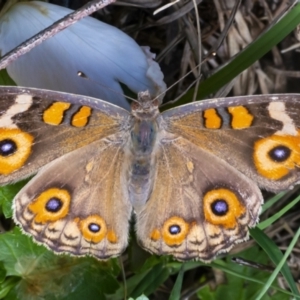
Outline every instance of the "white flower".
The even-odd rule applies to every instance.
[[[120,82],[126,85],[134,92],[149,90],[152,97],[162,94],[166,88],[161,71],[157,63],[153,61],[153,56],[147,47],[143,49],[137,45],[135,41],[123,32],[112,26],[108,25],[90,17],[87,17],[51,38],[19,58],[8,66],[7,70],[12,79],[19,85],[24,86],[56,90],[96,97],[129,109],[129,106],[123,95]],[[12,5],[0,18],[0,50],[2,56],[24,41],[72,11],[68,9],[44,2],[34,1],[30,2],[20,2]],[[85,73],[89,79],[83,79],[77,75],[79,70]]]

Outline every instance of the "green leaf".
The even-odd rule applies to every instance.
[[[198,294],[201,299],[224,300],[222,299],[256,300],[256,294],[267,281],[270,275],[267,271],[246,266],[241,266],[231,261],[228,256],[227,261],[221,260],[217,260],[211,263],[212,267],[219,269],[225,273],[225,278],[224,283],[219,285],[213,290],[210,287],[206,286],[199,291]],[[268,264],[268,256],[262,251],[257,248],[259,247],[253,247],[239,254],[240,256],[248,260],[264,264]],[[262,299],[268,300],[275,299],[286,300],[290,299],[291,293],[278,287],[275,282],[272,286],[272,296],[267,295]]]
[[[282,217],[285,213],[296,205],[300,200],[300,196],[297,196],[293,201],[289,202],[286,206],[276,213],[269,218],[265,220],[256,226],[260,229],[263,230],[275,222]]]
[[[7,294],[15,287],[20,280],[20,278],[16,277],[8,277],[5,281],[0,284],[0,299],[8,298],[6,298]]]
[[[287,266],[286,261],[288,257],[292,251],[297,242],[300,235],[300,229],[299,227],[296,233],[284,255],[280,261],[277,265],[274,271],[265,285],[256,298],[258,300],[262,299],[265,294],[266,294],[272,283],[274,281],[278,274],[284,266]],[[297,298],[300,299],[300,295],[297,288],[296,283],[294,286],[294,282],[291,274],[287,274],[291,276],[287,277],[289,278],[285,277],[285,278],[288,282],[290,285],[290,287],[294,293]],[[292,286],[290,283],[293,283]],[[292,280],[291,281],[291,282],[288,281]]]
[[[280,263],[283,258],[283,254],[282,253],[275,243],[262,231],[258,228],[251,228],[250,233],[251,235],[255,240],[263,249],[267,254],[274,264],[276,266]],[[285,262],[281,268],[281,272],[284,277],[289,285],[290,288],[293,293],[298,296],[300,295],[297,288],[290,270],[287,264]]]
[[[10,290],[7,297],[11,299],[41,299],[39,298],[52,299],[73,300],[86,298],[87,299],[104,299],[106,294],[110,294],[115,292],[119,288],[119,284],[115,278],[116,268],[114,260],[102,263],[90,257],[80,258],[71,257],[66,255],[56,255],[44,247],[33,243],[29,237],[21,233],[17,229],[12,233],[7,233],[0,235],[0,261],[2,261],[8,276],[18,276],[20,279],[16,286]]]
[[[14,82],[9,76],[6,70],[0,70],[0,85],[17,85]]]
[[[287,192],[283,192],[279,193],[275,195],[265,203],[263,204],[261,214],[265,212],[265,211],[271,207],[283,197],[286,193]]]
[[[0,262],[0,283],[2,283],[5,279],[7,274],[6,273],[6,272],[3,262]]]
[[[175,300],[180,299],[180,295],[183,279],[184,274],[185,270],[185,264],[182,264],[181,268],[179,272],[174,286],[172,290],[171,294],[169,298],[169,300]]]
[[[14,198],[19,191],[28,181],[28,179],[13,184],[0,187],[0,204],[2,208],[2,211],[5,217],[7,218],[11,218],[12,216],[12,202]]]
[[[244,49],[237,54],[230,62],[207,79],[202,82],[199,86],[196,99],[203,99],[208,97],[223,87],[238,75],[249,67],[263,56],[288,35],[289,33],[293,31],[300,22],[300,3],[298,3],[276,24],[270,27],[269,29],[256,39]],[[194,93],[194,89],[190,89],[180,100],[176,102],[176,106],[190,102],[193,98]],[[171,105],[167,107],[173,107]]]
[[[170,276],[172,269],[167,267],[161,263],[146,271],[135,275],[127,280],[127,285],[128,293],[131,297],[135,298],[143,294],[149,295],[153,292]]]

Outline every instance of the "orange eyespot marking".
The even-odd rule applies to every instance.
[[[107,227],[105,222],[100,216],[96,215],[92,215],[78,222],[78,226],[83,236],[86,240],[96,244],[103,240],[107,233]]]
[[[88,123],[89,118],[91,114],[92,110],[91,108],[86,106],[82,106],[77,113],[74,114],[72,118],[71,124],[76,127],[82,127],[87,125]]]
[[[189,224],[182,219],[182,218],[175,216],[173,217],[172,217],[166,221],[165,222],[162,229],[162,236],[165,243],[170,246],[183,244],[182,243],[188,234],[190,228]]]
[[[275,135],[265,138],[259,140],[255,143],[253,157],[255,166],[258,172],[263,176],[271,180],[278,180],[288,174],[290,170],[292,170],[300,166],[300,132],[299,130],[297,136],[285,135]]]
[[[28,207],[29,210],[36,215],[34,219],[36,223],[41,223],[52,222],[57,221],[63,218],[68,214],[70,205],[71,197],[70,193],[64,189],[54,188],[50,188],[39,195]]]
[[[204,118],[205,120],[204,125],[206,128],[213,129],[217,129],[221,128],[222,122],[222,120],[218,114],[216,110],[217,109],[208,109],[204,111]]]
[[[108,230],[107,234],[107,238],[109,242],[113,243],[117,243],[118,239],[117,240],[117,236],[113,230]]]
[[[33,145],[34,138],[30,133],[23,132],[19,129],[11,129],[1,128],[0,131],[0,174],[7,175],[16,170],[20,169],[24,165],[31,153],[32,143]]]
[[[234,107],[229,107],[228,110],[232,117],[231,125],[233,129],[240,129],[247,128],[251,126],[254,118],[245,107],[241,106],[238,106]]]
[[[43,121],[48,124],[53,125],[58,125],[62,123],[64,116],[65,111],[69,109],[71,105],[70,103],[60,102],[55,102],[48,108],[44,111],[43,116]]]
[[[211,224],[219,226],[220,224],[226,228],[234,228],[236,225],[236,219],[240,217],[241,215],[245,213],[245,209],[244,205],[240,202],[234,192],[224,188],[218,188],[220,189],[215,189],[207,192],[204,196],[203,201],[203,208],[205,220]]]
[[[155,241],[159,240],[161,237],[160,231],[157,229],[155,229],[151,232],[150,237],[151,239]]]

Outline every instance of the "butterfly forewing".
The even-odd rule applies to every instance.
[[[46,164],[63,155],[74,150],[115,133],[122,131],[122,127],[128,118],[128,112],[120,108],[116,107],[113,113],[107,108],[105,103],[92,98],[77,96],[70,97],[68,94],[34,89],[12,87],[10,88],[1,88],[0,95],[0,162],[1,166],[0,171],[0,183],[6,183],[11,182],[28,176],[36,172],[40,168]]]
[[[300,138],[300,123],[297,117],[300,113],[300,95],[290,95],[272,95],[222,99],[218,101],[212,100],[180,107],[177,114],[171,110],[165,113],[169,130],[191,141],[203,149],[223,159],[247,176],[256,181],[259,186],[272,191],[283,191],[299,180],[300,150],[299,144]]]

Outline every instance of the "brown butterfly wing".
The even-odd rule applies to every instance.
[[[45,166],[18,194],[14,200],[14,219],[23,229],[27,233],[32,235],[36,241],[45,245],[57,253],[66,252],[76,255],[92,255],[100,259],[107,259],[121,254],[125,249],[128,243],[128,228],[132,209],[128,197],[124,171],[124,153],[120,144],[119,136],[111,136],[110,139],[101,140],[64,155]]]
[[[162,116],[160,139],[155,155],[157,172],[154,179],[153,191],[144,208],[137,212],[137,231],[140,242],[145,249],[158,254],[173,254],[177,259],[184,260],[193,258],[209,261],[219,253],[228,251],[233,245],[245,239],[248,234],[248,228],[256,224],[263,199],[258,186],[274,191],[284,190],[299,181],[300,151],[300,125],[297,117],[300,113],[300,95],[269,95],[256,97],[216,99],[186,105],[164,112]]]
[[[21,179],[37,172],[39,168],[59,157],[74,150],[115,133],[122,131],[122,126],[130,113],[120,108],[112,105],[108,105],[104,102],[96,99],[77,95],[71,95],[64,93],[35,89],[15,87],[0,87],[0,185]]]
[[[0,183],[2,184],[20,179],[34,173],[39,172],[19,193],[14,200],[14,219],[25,231],[33,236],[35,240],[47,246],[56,252],[67,252],[77,255],[91,254],[101,259],[119,255],[127,246],[128,223],[131,213],[131,204],[129,203],[124,174],[124,157],[123,146],[128,137],[128,131],[124,128],[128,127],[129,113],[123,109],[89,97],[36,89],[13,87],[0,87]]]
[[[185,114],[184,118],[174,115],[174,109],[165,113],[168,124],[168,129],[173,133],[184,137],[196,145],[221,158],[252,179],[261,187],[275,192],[284,190],[288,188],[300,179],[299,169],[300,163],[300,122],[298,117],[300,113],[300,95],[271,95],[235,98],[229,98],[207,101],[178,108],[177,115]]]
[[[210,261],[219,253],[229,251],[234,244],[248,238],[248,226],[252,227],[256,224],[263,199],[260,191],[253,181],[249,179],[221,159],[201,149],[182,138],[177,138],[175,141],[164,143],[157,155],[157,169],[154,180],[153,192],[144,208],[137,212],[137,235],[140,243],[146,250],[158,254],[170,254],[179,260],[198,259],[205,261]]]

